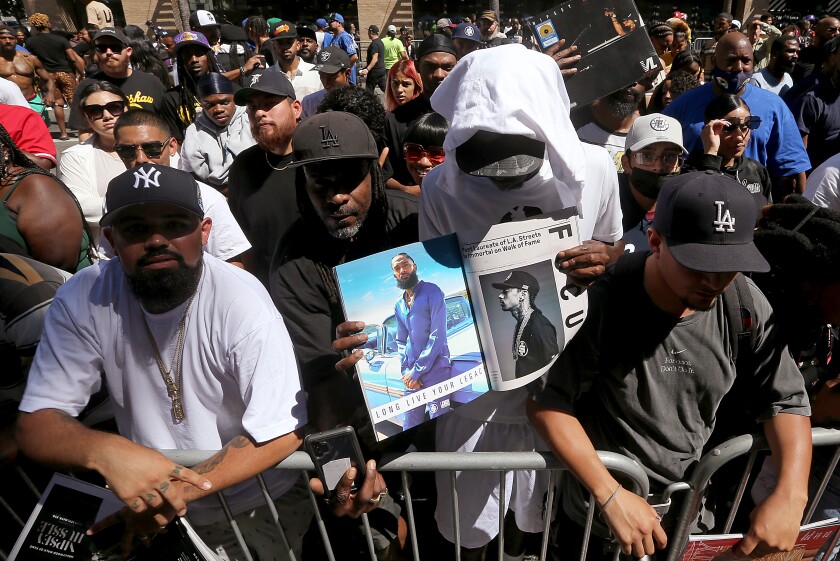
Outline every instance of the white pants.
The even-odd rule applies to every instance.
[[[437,419],[436,450],[443,452],[482,452],[547,450],[547,446],[528,423],[514,424],[484,422],[466,418],[454,412]],[[472,549],[484,546],[499,533],[500,473],[495,471],[457,471],[455,481],[459,507],[461,546]],[[549,480],[549,471],[520,470],[505,472],[505,508],[514,511],[517,525],[524,532],[543,532],[545,520],[544,506]],[[435,515],[439,530],[446,539],[454,543],[454,526],[452,516],[452,494],[450,488],[450,472],[440,471],[435,473],[438,499]]]

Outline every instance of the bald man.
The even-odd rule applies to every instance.
[[[820,19],[814,27],[814,36],[809,46],[801,50],[799,54],[799,59],[792,74],[793,82],[797,82],[806,76],[820,71],[827,56],[825,50],[826,44],[833,38],[840,34],[840,20],[834,17],[827,16]]]
[[[681,95],[664,110],[665,114],[679,120],[683,128],[684,145],[689,153],[702,149],[701,130],[704,125],[704,112],[706,107],[715,97],[728,94],[737,95],[749,106],[752,115],[761,117],[761,125],[753,131],[744,155],[756,160],[768,168],[776,186],[772,197],[779,200],[786,194],[803,192],[805,181],[805,174],[810,168],[810,162],[792,113],[777,95],[754,86],[748,83],[753,71],[753,50],[749,39],[740,32],[732,32],[724,35],[719,41],[715,50],[712,80]]]

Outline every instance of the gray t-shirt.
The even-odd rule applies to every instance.
[[[696,313],[681,319],[675,318],[655,306],[643,288],[643,265],[617,280],[613,269],[589,290],[589,313],[585,323],[554,366],[540,381],[529,388],[538,403],[576,414],[596,449],[617,452],[637,460],[655,483],[666,484],[683,480],[687,469],[699,459],[714,427],[719,404],[735,383],[736,369],[731,357],[726,311],[720,297],[710,311]],[[747,402],[738,404],[758,419],[764,419],[781,412],[810,416],[810,409],[802,377],[786,348],[780,342],[767,300],[754,284],[748,280],[754,304],[755,344],[751,372],[741,372],[740,376],[750,376]],[[637,253],[621,257],[642,260],[645,254]]]

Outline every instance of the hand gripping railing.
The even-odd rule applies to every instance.
[[[410,540],[414,559],[419,560],[419,547],[408,476],[410,471],[450,471],[451,475],[453,520],[458,521],[458,499],[454,483],[456,471],[500,471],[501,497],[505,495],[505,471],[516,470],[551,470],[549,490],[545,509],[546,517],[541,549],[541,560],[546,558],[548,540],[558,472],[566,468],[548,452],[477,452],[467,453],[445,452],[412,452],[408,453],[384,455],[377,468],[380,471],[400,472],[406,505]],[[599,452],[599,457],[608,469],[628,481],[627,488],[645,498],[649,494],[649,484],[647,475],[637,463],[621,455],[608,452]],[[161,450],[171,460],[189,467],[205,460],[216,452],[208,451]],[[277,469],[302,470],[302,476],[308,479],[307,471],[312,471],[314,467],[308,455],[302,452],[295,452],[278,465]],[[315,495],[309,491],[320,533],[330,561],[334,560],[332,548],[323,521],[319,515]],[[596,501],[590,496],[581,559],[585,559],[588,541],[594,519]],[[504,547],[504,501],[499,502],[499,559],[502,559]],[[247,557],[248,552],[237,526],[224,501],[223,493],[218,493],[232,527]],[[363,514],[362,519],[372,561],[376,561],[371,533],[367,517]],[[456,560],[460,561],[460,527],[455,524],[455,542]],[[281,534],[282,530],[275,514],[275,521]],[[261,482],[267,502],[271,502]]]

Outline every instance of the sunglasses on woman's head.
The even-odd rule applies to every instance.
[[[413,143],[406,143],[404,146],[404,152],[406,160],[410,163],[415,163],[421,160],[425,157],[429,159],[433,166],[441,165],[445,159],[445,150],[441,147],[430,147],[426,148],[422,145]]]
[[[98,120],[104,117],[104,111],[107,111],[111,116],[116,117],[120,116],[126,111],[126,107],[124,101],[115,101],[100,105],[96,104],[84,105],[82,108],[83,112],[92,120]]]

